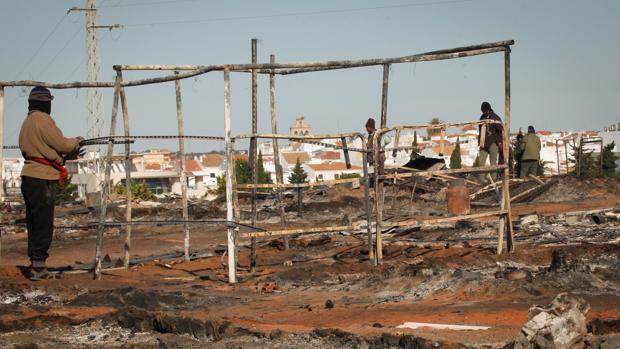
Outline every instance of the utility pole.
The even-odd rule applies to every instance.
[[[98,44],[97,29],[106,29],[111,30],[115,28],[121,28],[119,24],[101,26],[96,24],[97,11],[96,6],[96,0],[86,0],[86,5],[84,8],[72,7],[67,10],[67,14],[74,11],[81,11],[85,13],[86,19],[86,39],[87,61],[87,78],[89,82],[96,82],[101,80],[101,72],[100,59],[98,51]],[[94,138],[101,137],[101,132],[103,124],[103,101],[100,89],[90,87],[87,91],[87,109],[88,113],[87,124],[87,138]]]
[[[67,14],[74,11],[80,11],[85,13],[86,21],[87,78],[89,82],[96,82],[101,80],[101,70],[100,59],[98,49],[98,42],[97,29],[106,29],[111,30],[122,26],[118,24],[110,25],[97,25],[96,20],[97,15],[96,0],[86,0],[86,5],[84,8],[72,7],[67,10]],[[102,137],[101,132],[103,125],[103,100],[101,91],[97,88],[89,88],[87,91],[87,132],[86,139]],[[88,197],[86,192],[99,190],[99,184],[101,181],[99,177],[101,161],[102,147],[97,147],[94,153],[87,157],[91,160],[88,163],[88,172],[94,174],[94,188],[88,189],[88,184],[84,184],[83,190],[86,200]]]

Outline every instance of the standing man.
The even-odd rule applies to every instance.
[[[487,157],[491,166],[497,165],[499,154],[502,144],[502,140],[503,126],[501,122],[501,118],[495,114],[488,102],[483,102],[481,106],[482,115],[481,115],[480,120],[495,120],[500,122],[500,123],[486,124],[479,125],[479,139],[478,139],[480,148],[479,155],[479,166],[486,166]],[[497,177],[497,173],[493,172],[491,176],[494,181]],[[484,180],[486,174],[482,173],[480,175],[480,180]]]
[[[19,137],[19,147],[25,159],[25,163],[21,173],[22,182],[21,189],[26,206],[26,216],[28,236],[28,254],[31,264],[28,270],[29,278],[33,280],[52,279],[53,275],[46,269],[46,261],[53,234],[54,206],[56,186],[62,183],[67,177],[67,171],[63,165],[66,159],[74,159],[79,155],[81,137],[75,138],[65,138],[50,115],[53,97],[47,88],[37,86],[31,90],[28,100],[29,108],[28,114],[22,125]]]
[[[530,125],[528,128],[528,133],[523,137],[522,144],[522,156],[520,178],[527,178],[530,174],[536,176],[538,172],[538,167],[540,159],[541,143],[539,137],[535,133],[534,127]]]

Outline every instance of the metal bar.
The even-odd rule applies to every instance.
[[[251,69],[252,107],[252,133],[254,134],[258,133],[257,128],[257,73],[256,69]],[[249,167],[251,175],[251,180],[252,184],[257,184],[257,139],[253,137],[250,141]],[[251,195],[251,222],[252,226],[256,226],[257,216],[256,188],[252,188]],[[257,241],[254,236],[251,240],[250,263],[250,271],[254,273],[256,265]],[[251,61],[254,66],[257,62],[257,39],[253,38],[251,41]]]
[[[231,127],[230,91],[230,72],[226,69],[223,74],[224,78],[224,128],[226,148],[225,159],[227,168],[226,173],[226,197],[227,219],[229,222],[234,220],[233,211],[233,190],[232,186],[233,180],[233,172],[234,164],[232,148]],[[227,242],[228,264],[228,279],[229,283],[236,283],[236,237],[237,233],[232,225],[229,225],[227,229]]]
[[[269,75],[270,87],[270,99],[271,121],[271,133],[277,134],[276,104],[275,93],[275,74],[273,73]],[[280,161],[280,156],[278,139],[273,139],[272,143],[276,178],[276,183],[281,186],[284,182],[283,171]],[[287,230],[287,223],[285,209],[284,199],[281,188],[277,188],[276,191],[279,208],[281,225]],[[289,250],[289,237],[284,237],[284,249]],[[270,63],[275,63],[275,55],[271,54],[270,57]]]
[[[112,140],[110,139],[107,150],[107,155],[104,180],[102,188],[99,224],[97,231],[96,240],[95,267],[95,279],[101,279],[102,248],[104,231],[105,227],[104,224],[107,214],[107,209],[113,154],[113,148],[114,146]],[[117,71],[116,82],[116,86],[114,92],[112,112],[110,126],[110,136],[114,136],[116,131],[116,125],[118,109],[118,99],[119,101],[122,78],[120,71]]]
[[[176,80],[175,83],[176,107],[177,120],[179,140],[180,171],[180,176],[182,200],[182,213],[184,221],[188,219],[188,203],[187,184],[186,161],[184,138],[183,139],[184,131],[184,120],[183,116],[181,92],[180,80]],[[190,236],[189,225],[185,224],[183,229],[184,233],[184,259],[189,261],[190,255]]]
[[[126,142],[125,147],[125,182],[126,200],[125,221],[129,224],[132,220],[132,197],[131,174],[130,144]],[[124,136],[128,137],[130,135],[129,122],[129,118],[126,94],[124,88],[120,87],[120,95],[121,107],[123,115]],[[125,228],[124,258],[123,261],[124,267],[128,269],[130,262],[131,239],[132,229],[132,225],[128,224]],[[122,71],[119,71],[118,74],[122,77]]]

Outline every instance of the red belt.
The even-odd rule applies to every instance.
[[[25,159],[28,160],[43,164],[49,166],[50,166],[59,171],[59,175],[58,182],[59,186],[62,185],[63,181],[68,177],[68,172],[66,168],[64,166],[52,161],[50,161],[44,158],[34,157],[29,157]]]

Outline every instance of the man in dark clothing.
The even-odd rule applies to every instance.
[[[478,139],[480,148],[479,155],[479,166],[486,166],[487,157],[491,166],[497,165],[503,138],[503,125],[500,123],[492,123],[490,124],[483,124],[479,126],[479,139]],[[481,106],[482,115],[481,115],[480,120],[495,120],[501,122],[501,120],[499,116],[495,114],[488,102],[483,102]],[[495,181],[497,176],[497,175],[494,171],[491,176]],[[480,175],[480,179],[484,180],[486,174],[482,173]]]
[[[51,117],[51,102],[53,97],[48,89],[41,87],[34,87],[31,92],[28,99],[29,105],[29,112],[22,125],[19,136],[19,146],[25,161],[21,174],[22,180],[21,188],[26,206],[26,216],[28,236],[28,253],[31,263],[28,271],[31,280],[49,279],[54,277],[46,270],[46,261],[53,234],[53,229],[55,190],[57,185],[67,178],[67,172],[63,165],[65,160],[76,158],[80,152],[79,142],[83,138],[65,138]]]
[[[521,147],[522,149],[522,160],[521,165],[520,178],[526,178],[530,175],[536,176],[538,172],[538,167],[540,159],[541,142],[539,138],[535,133],[535,130],[533,126],[528,126],[528,132],[523,138]]]

